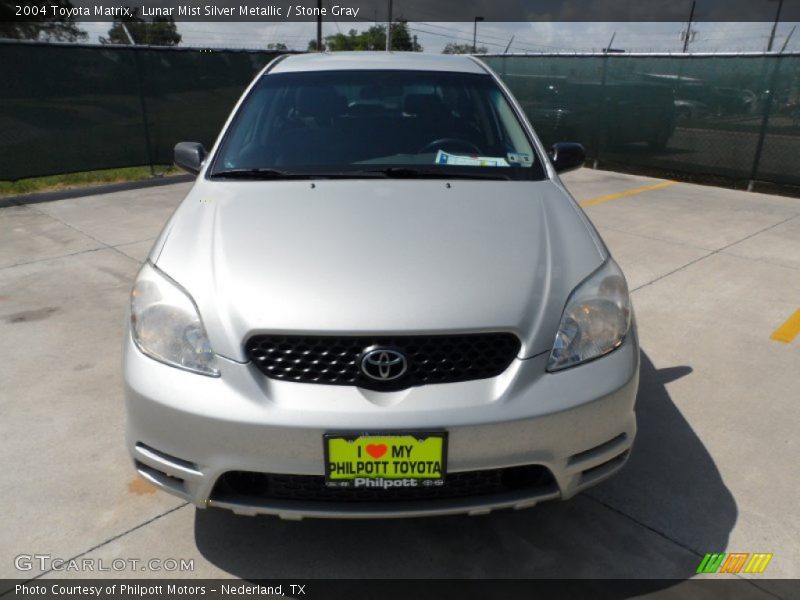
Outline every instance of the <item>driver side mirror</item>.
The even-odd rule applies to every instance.
[[[203,145],[196,142],[180,142],[174,148],[174,162],[176,166],[192,174],[198,174],[201,169],[207,153]]]
[[[550,154],[551,161],[557,173],[562,173],[582,167],[586,159],[585,149],[582,144],[567,142],[553,144]]]

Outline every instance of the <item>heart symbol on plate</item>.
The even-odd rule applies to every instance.
[[[375,459],[382,457],[386,453],[388,449],[386,444],[368,444],[366,448],[367,453],[371,455]]]

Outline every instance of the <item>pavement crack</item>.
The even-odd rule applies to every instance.
[[[776,262],[772,260],[767,260],[762,258],[758,258],[739,255],[731,252],[725,252],[725,255],[744,260],[752,262],[755,262],[778,267],[783,268],[790,269],[796,271],[800,271],[800,267],[794,266],[788,264]]]
[[[705,553],[701,553],[689,546],[659,530],[606,502],[588,493],[584,492],[583,496],[611,511],[634,523],[639,526],[644,528],[665,540],[696,556],[698,560],[702,559]],[[736,572],[735,576],[740,580],[749,584],[763,592],[779,600],[783,600],[783,597],[776,594],[770,590],[766,589],[751,579],[743,577]]]
[[[40,209],[35,206],[29,206],[28,208],[37,212],[40,214],[50,218],[75,231],[81,234],[106,247],[112,247],[88,233],[77,227],[59,218],[58,217]]]
[[[750,234],[742,238],[712,251],[662,275],[659,276],[650,281],[632,289],[631,292],[634,292],[651,285],[661,280],[685,269],[693,265],[710,257],[720,253],[729,248],[781,225],[797,217],[799,215],[793,215]],[[740,259],[741,258],[733,254],[729,255]]]
[[[0,270],[10,269],[16,267],[29,265],[49,261],[58,260],[64,258],[72,257],[94,252],[103,251],[109,249],[104,246],[102,247],[92,248],[62,255],[51,257],[42,258],[20,262],[0,267]]]
[[[119,248],[125,246],[136,244],[149,241],[151,242],[155,240],[156,238],[152,236],[146,238],[118,244],[111,246],[114,248]]]
[[[700,558],[705,556],[694,549],[671,537],[661,531],[634,517],[606,502],[588,493],[582,494],[588,498],[606,508],[644,528],[664,539],[676,545]]]
[[[636,237],[642,239],[651,240],[688,248],[698,250],[702,250],[707,252],[713,250],[710,248],[704,247],[686,242],[666,239],[665,238],[633,232],[628,230],[608,226],[598,227],[601,232],[601,237],[603,236],[602,231],[610,231]]]
[[[184,502],[174,507],[128,529],[101,542],[76,555],[64,560],[65,563],[78,559],[104,546],[165,517],[174,512],[189,505],[189,502]],[[55,570],[51,568],[27,580],[24,583],[30,582],[40,578]]]
[[[103,247],[94,250],[103,249],[109,249],[126,258],[126,259],[133,260],[138,263],[139,261],[126,254],[116,246],[108,244],[83,230],[53,215],[34,206],[29,206],[30,209],[50,218],[75,231],[101,245]],[[58,259],[63,257],[54,257]]]

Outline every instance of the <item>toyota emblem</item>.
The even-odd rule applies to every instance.
[[[377,347],[379,348],[367,349],[363,355],[360,366],[362,372],[371,379],[379,381],[391,381],[397,379],[406,373],[407,369],[407,360],[404,354],[398,351],[387,348]]]

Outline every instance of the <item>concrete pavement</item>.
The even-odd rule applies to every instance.
[[[82,575],[35,568],[21,573],[14,565],[16,555],[40,553],[60,558],[180,558],[193,560],[194,571],[181,573],[123,571],[104,575],[278,577],[604,577],[675,578],[669,594],[678,597],[681,579],[691,577],[705,552],[773,552],[766,575],[750,575],[752,597],[782,596],[781,588],[763,577],[800,578],[800,511],[794,501],[799,473],[800,336],[786,344],[769,338],[800,306],[800,200],[681,183],[657,187],[661,180],[583,169],[565,177],[565,183],[585,208],[628,277],[638,318],[643,357],[638,409],[640,432],[629,465],[616,477],[568,502],[549,503],[530,510],[477,517],[365,522],[306,521],[295,523],[264,517],[240,517],[218,510],[198,510],[151,487],[136,476],[123,446],[124,416],[120,379],[122,321],[132,278],[160,228],[189,187],[189,183],[0,209],[0,415],[1,462],[6,484],[0,488],[0,500],[15,516],[0,523],[0,577]]]

